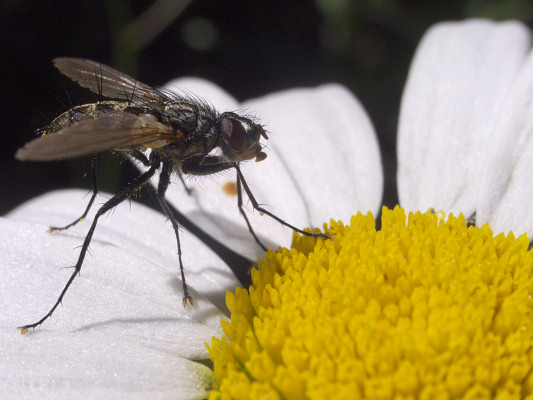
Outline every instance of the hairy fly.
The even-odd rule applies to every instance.
[[[304,235],[325,237],[325,235],[310,233],[297,228],[259,206],[249,188],[239,167],[239,162],[254,159],[262,162],[266,157],[259,139],[268,139],[264,128],[252,118],[232,112],[217,113],[209,104],[194,97],[182,96],[148,86],[112,68],[90,60],[71,58],[55,58],[54,65],[67,77],[105,98],[114,99],[76,106],[58,116],[46,127],[41,130],[43,134],[18,150],[15,156],[18,160],[45,161],[74,158],[84,156],[93,156],[91,166],[95,177],[96,154],[107,151],[125,152],[148,168],[99,208],[84,241],[73,272],[54,305],[46,315],[36,322],[21,327],[22,333],[43,323],[57,308],[71,284],[80,271],[99,218],[148,183],[156,171],[160,170],[157,192],[157,197],[161,207],[173,226],[177,243],[179,265],[183,287],[183,307],[194,302],[187,289],[181,253],[178,222],[166,202],[165,195],[172,174],[207,175],[234,168],[237,175],[238,206],[254,239],[264,248],[254,232],[242,206],[242,187],[246,193],[255,209],[294,230]],[[97,192],[97,183],[94,177],[93,194],[83,216],[63,227],[51,227],[50,231],[67,229],[83,219],[89,211]]]

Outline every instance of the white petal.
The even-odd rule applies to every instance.
[[[286,181],[286,185],[281,181],[283,188],[292,184],[297,186],[302,203],[306,203],[310,213],[309,220],[301,223],[313,226],[327,221],[331,218],[347,221],[358,211],[376,213],[380,211],[383,187],[382,167],[379,147],[373,126],[364,108],[350,92],[340,85],[331,84],[312,89],[300,89],[279,93],[248,101],[243,104],[247,109],[256,111],[267,123],[267,127],[271,133],[268,147],[271,151],[272,163],[261,170],[253,165],[249,165],[250,175],[249,180],[271,182],[282,179]],[[272,199],[290,202],[294,199],[281,190]],[[293,176],[297,183],[293,182],[288,176]],[[296,211],[301,207],[294,207]]]
[[[193,290],[194,306],[184,308],[181,304],[182,292],[176,262],[166,262],[165,248],[171,246],[163,245],[162,255],[158,256],[156,251],[151,251],[144,241],[137,238],[135,224],[123,225],[119,214],[114,219],[118,224],[112,228],[103,225],[98,227],[81,270],[81,275],[77,277],[65,296],[62,307],[58,308],[51,319],[45,322],[39,330],[95,332],[116,338],[121,337],[132,343],[138,343],[150,348],[194,359],[208,358],[204,344],[213,337],[221,335],[220,320],[225,317],[212,303]],[[3,284],[8,285],[2,292],[2,301],[11,306],[4,308],[0,318],[0,326],[13,328],[36,321],[48,311],[56,300],[72,272],[71,266],[76,263],[83,237],[75,230],[51,234],[47,234],[45,225],[30,224],[12,219],[5,219],[0,238],[0,252],[2,256],[2,270]],[[136,216],[151,223],[153,232],[156,224],[152,215],[153,211],[141,206],[132,205]],[[143,232],[147,242],[151,241],[151,231]],[[160,216],[157,220],[157,226],[164,228]],[[203,255],[197,252],[196,257],[200,263]]]
[[[490,133],[509,88],[522,64],[529,47],[529,34],[525,26],[516,22],[497,23],[481,20],[471,20],[465,22],[440,24],[430,29],[419,46],[410,73],[402,101],[400,117],[398,147],[398,180],[400,204],[410,210],[426,210],[431,207],[447,211],[462,212],[467,216],[474,213],[478,196],[480,175],[485,167],[483,154],[490,139]]]
[[[183,358],[207,359],[204,343],[221,334],[220,321],[224,316],[211,303],[198,296],[195,306],[184,309],[181,305],[180,285],[167,270],[111,242],[97,238],[91,243],[91,253],[87,256],[81,271],[53,316],[40,327],[22,337],[16,327],[36,320],[45,314],[55,301],[72,271],[69,267],[77,258],[81,238],[76,233],[48,234],[45,226],[12,219],[0,218],[0,272],[2,279],[0,325],[0,340],[3,351],[0,366],[3,395],[21,396],[32,393],[37,397],[64,398],[84,394],[83,398],[122,398],[126,394],[139,398],[148,394],[158,398],[178,397],[185,393],[185,398],[197,398],[205,394],[206,381],[210,379],[210,371]]]
[[[268,158],[260,163],[246,162],[241,165],[243,173],[256,199],[270,211],[299,228],[320,227],[331,218],[347,220],[358,211],[376,213],[380,207],[383,180],[378,146],[372,125],[359,102],[345,89],[337,85],[325,85],[318,88],[289,90],[246,102],[238,108],[245,108],[247,112],[257,115],[266,126],[269,137],[266,150]],[[196,190],[196,195],[188,196],[179,183],[169,189],[167,196],[172,203],[215,237],[247,257],[253,258],[264,255],[249,233],[237,207],[237,197],[226,194],[221,187],[226,183],[235,182],[235,171],[202,178],[190,177],[189,182]],[[289,245],[292,231],[266,216],[253,211],[245,196],[245,207],[255,231],[266,246]],[[209,96],[209,90],[203,92],[178,81],[177,86],[194,92],[200,96]],[[215,104],[220,111],[235,110],[235,104],[223,105]]]
[[[92,331],[65,332],[41,330],[30,335],[22,336],[17,330],[11,328],[0,328],[0,345],[2,349],[2,357],[0,363],[0,387],[2,391],[2,399],[125,399],[200,399],[205,398],[207,388],[211,387],[213,380],[212,371],[203,365],[177,356],[170,351],[155,350],[121,337],[116,337]]]
[[[181,288],[175,236],[171,225],[163,214],[132,201],[123,203],[99,219],[93,240],[110,243],[123,249],[161,268],[174,282],[175,288]],[[225,312],[225,295],[227,290],[233,290],[240,284],[228,267],[206,246],[186,230],[181,230],[180,234],[186,277],[189,287],[195,290],[192,294],[195,301],[200,296],[204,296]],[[80,216],[90,198],[87,192],[79,190],[66,190],[48,193],[25,203],[8,214],[9,217],[27,221],[36,221],[48,226],[63,226]],[[96,209],[112,196],[109,194],[99,194],[87,219],[64,232],[57,232],[45,237],[51,238],[76,235],[77,240],[76,246],[80,246],[89,228]],[[77,259],[77,248],[74,253],[64,261],[73,265]],[[181,308],[181,292],[176,294],[172,301]],[[96,256],[91,243],[90,252]],[[147,277],[139,277],[141,283]],[[128,273],[127,267],[123,273]]]
[[[484,175],[481,180],[479,196],[478,215],[478,224],[490,222],[491,228],[496,232],[508,232],[512,230],[515,234],[519,235],[526,232],[531,236],[533,232],[533,116],[533,51],[529,56],[515,82],[501,109],[497,123],[490,136],[490,145],[486,151]]]

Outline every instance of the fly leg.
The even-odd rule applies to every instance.
[[[267,215],[273,219],[279,222],[283,225],[288,227],[294,231],[299,233],[305,236],[315,237],[315,238],[319,237],[327,239],[331,238],[327,234],[319,233],[313,233],[305,231],[294,226],[288,223],[284,220],[263,208],[259,204],[253,195],[243,175],[237,162],[233,162],[232,165],[237,171],[237,180],[238,184],[242,183],[243,188],[250,200],[254,209],[259,212]]]
[[[179,225],[168,205],[165,198],[165,194],[170,182],[170,175],[173,168],[172,164],[164,161],[158,184],[157,195],[160,205],[167,217],[171,222],[175,233],[177,244],[179,264],[183,288],[183,295],[182,304],[184,308],[188,302],[192,305],[194,304],[193,299],[188,292],[188,288],[186,283],[184,269],[182,259],[182,253],[179,235]]]
[[[183,175],[180,170],[179,172],[178,170],[178,176],[187,194],[190,196],[194,193],[194,188],[189,186],[188,186],[183,177]]]
[[[239,210],[245,221],[247,225],[249,231],[255,240],[258,245],[266,252],[268,249],[260,240],[255,233],[244,210],[243,206],[242,195],[242,190],[241,179],[238,173],[237,175],[237,188],[238,206]]]
[[[259,204],[256,200],[244,178],[239,166],[238,162],[220,162],[219,157],[204,157],[202,160],[193,162],[184,163],[181,168],[183,173],[197,175],[207,175],[223,171],[231,168],[235,168],[237,172],[237,183],[238,205],[240,213],[244,218],[250,232],[258,244],[266,251],[266,247],[261,242],[255,233],[243,208],[242,197],[242,192],[241,185],[249,198],[254,209],[260,213],[265,214],[296,232],[306,236],[315,237],[330,238],[327,234],[307,232],[288,223],[284,220],[263,208]]]
[[[131,150],[128,154],[130,155],[137,160],[141,162],[144,166],[148,167],[151,166],[149,159],[147,158],[145,154],[138,150]]]
[[[133,150],[129,152],[130,155],[139,161],[145,166],[150,166],[150,162],[146,156],[141,152],[137,150]],[[180,170],[179,172],[178,170],[178,176],[184,188],[188,195],[192,195],[194,191],[194,189],[193,188],[188,186],[184,180],[183,175]]]
[[[65,230],[75,225],[79,222],[83,221],[86,217],[95,199],[98,192],[97,173],[96,175],[97,163],[97,159],[95,154],[91,160],[90,168],[92,177],[92,195],[86,208],[83,214],[79,218],[68,224],[62,227],[49,227],[48,232],[59,231]]]
[[[234,167],[233,162],[220,162],[218,157],[204,157],[201,164],[190,162],[182,165],[182,172],[191,175],[208,175],[220,172],[228,169]],[[258,245],[266,252],[268,249],[260,240],[256,234],[243,208],[241,184],[239,176],[237,176],[237,186],[238,208],[246,223],[249,231]]]
[[[115,195],[100,207],[94,218],[91,226],[85,238],[76,264],[73,272],[53,307],[50,310],[46,315],[37,322],[19,327],[22,334],[27,333],[28,329],[36,327],[40,325],[50,317],[62,301],[63,298],[76,276],[79,275],[81,268],[99,218],[101,216],[116,206],[129,197],[150,180],[159,166],[159,162],[151,166],[149,170],[142,174],[135,180]]]

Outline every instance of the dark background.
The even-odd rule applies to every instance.
[[[485,17],[498,19],[517,18],[528,23],[533,20],[533,3],[529,0],[411,1],[285,0],[253,1],[204,0],[190,1],[137,1],[114,0],[55,1],[3,0],[0,4],[0,47],[3,57],[0,63],[0,116],[2,140],[0,163],[0,216],[27,199],[49,190],[70,187],[90,187],[84,176],[86,161],[40,163],[18,162],[12,157],[16,149],[35,136],[35,131],[72,105],[95,99],[62,76],[52,66],[51,59],[58,56],[83,57],[103,62],[156,87],[180,76],[199,76],[213,81],[241,100],[296,86],[314,86],[329,82],[339,82],[346,86],[361,100],[371,117],[379,137],[385,171],[386,184],[384,202],[388,207],[397,204],[395,181],[395,135],[400,98],[410,61],[419,39],[429,26],[443,20]],[[112,192],[132,174],[132,168],[108,157],[100,166],[101,189]],[[130,32],[144,12],[156,3],[163,11],[152,26],[140,25],[144,44]]]

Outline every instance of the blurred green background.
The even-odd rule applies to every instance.
[[[2,133],[0,188],[0,215],[26,200],[48,190],[70,187],[89,187],[89,180],[84,177],[87,161],[40,163],[21,163],[12,158],[16,149],[32,138],[36,129],[44,125],[71,105],[95,99],[62,76],[52,67],[51,59],[58,56],[83,57],[103,62],[154,86],[161,85],[176,77],[197,76],[213,81],[241,100],[288,88],[338,82],[349,88],[361,101],[371,116],[379,138],[385,171],[385,204],[391,206],[397,203],[395,180],[395,137],[400,100],[410,61],[419,40],[428,27],[439,21],[481,17],[497,19],[518,19],[530,24],[533,20],[533,0],[404,1],[294,0],[246,1],[207,0],[185,1],[176,0],[138,1],[113,0],[53,1],[4,0],[0,4],[2,54],[0,88],[0,117]],[[102,190],[113,192],[135,172],[132,168],[112,158],[106,158],[101,165],[99,176]]]

